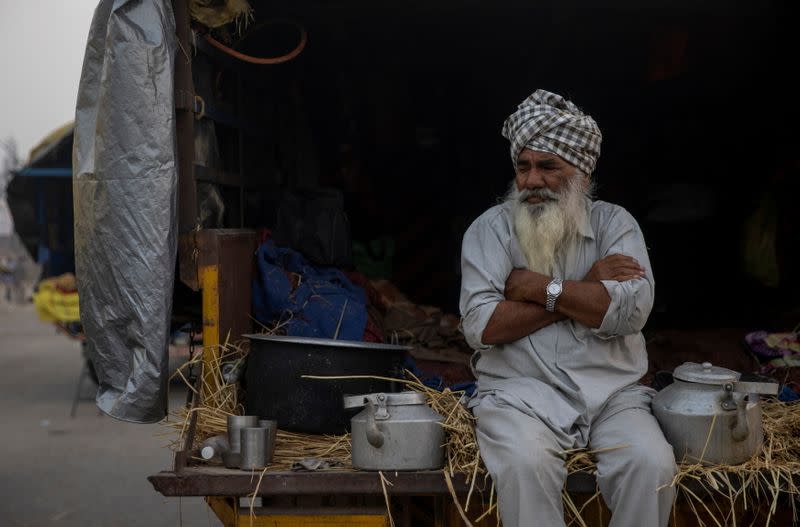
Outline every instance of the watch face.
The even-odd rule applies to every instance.
[[[556,295],[560,293],[561,289],[561,285],[557,283],[549,283],[547,287],[547,292],[552,295]]]

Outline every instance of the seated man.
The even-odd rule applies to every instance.
[[[503,527],[564,526],[561,492],[566,478],[564,450],[587,447],[597,451],[597,478],[602,495],[612,512],[611,526],[667,526],[675,490],[669,486],[677,469],[673,454],[649,408],[654,390],[637,384],[648,368],[645,341],[641,332],[653,305],[654,283],[643,235],[635,219],[622,207],[591,199],[591,176],[599,155],[602,136],[594,120],[559,95],[537,89],[504,123],[503,134],[509,141],[516,176],[504,202],[487,210],[466,230],[462,248],[462,281],[460,305],[464,335],[476,352],[472,360],[479,387],[470,403],[477,420],[477,435],[481,454],[497,488]]]

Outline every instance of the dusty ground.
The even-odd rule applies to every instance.
[[[168,440],[163,425],[138,425],[121,422],[100,414],[91,398],[93,386],[88,382],[74,419],[70,418],[70,410],[82,364],[79,344],[55,332],[53,327],[38,320],[32,306],[15,307],[0,305],[0,489],[0,526],[105,526],[219,526],[219,522],[206,508],[201,498],[166,498],[155,492],[146,477],[171,466],[172,454],[165,446]],[[177,408],[185,399],[185,391],[173,383],[169,408]]]

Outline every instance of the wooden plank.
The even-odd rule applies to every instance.
[[[206,320],[213,316],[217,325],[217,344],[224,344],[229,337],[232,343],[241,339],[241,335],[252,332],[252,322],[250,317],[251,303],[251,281],[254,262],[254,252],[256,248],[255,232],[247,229],[208,229],[197,232],[198,249],[199,253],[198,264],[200,269],[216,269],[215,293],[206,300],[204,291],[203,315],[205,327]],[[204,346],[215,343],[207,344],[204,338]]]
[[[266,472],[259,487],[259,495],[346,495],[350,494],[383,495],[383,490],[378,472],[354,471],[294,472]],[[244,471],[216,468],[187,467],[181,473],[161,472],[148,478],[158,492],[166,496],[252,496],[258,482],[258,473],[253,476],[250,471]],[[421,495],[448,493],[441,471],[385,473],[386,478],[392,483],[390,495]],[[468,489],[463,483],[463,478],[456,477],[453,484],[465,494]]]
[[[355,471],[293,472],[278,471],[265,473],[259,488],[259,495],[383,495],[383,490],[378,472]],[[147,478],[158,492],[166,496],[252,496],[258,482],[259,473],[253,474],[249,471],[232,470],[219,467],[197,467],[186,467],[180,474],[164,471]],[[441,471],[384,473],[385,477],[391,482],[390,492],[391,496],[414,495],[450,495]],[[568,481],[568,489],[583,493],[587,488],[594,492],[594,478],[587,474],[575,474]],[[457,494],[465,496],[469,489],[464,476],[458,473],[452,480]]]
[[[268,514],[264,515],[258,514],[251,517],[246,512],[240,513],[238,525],[242,527],[284,527],[386,527],[388,523],[386,515],[350,514],[323,514],[309,515],[305,514],[299,515],[276,515]]]
[[[188,103],[189,97],[193,98],[194,88],[192,76],[190,19],[187,0],[173,0],[177,38],[179,46],[175,62],[175,88],[176,136],[178,167],[178,223],[179,245],[179,279],[193,290],[197,290],[198,284],[194,263],[191,258],[195,250],[193,232],[199,224],[197,209],[196,183],[194,176],[194,118],[193,105]]]
[[[179,233],[183,234],[194,229],[197,222],[197,211],[196,188],[193,170],[194,162],[194,114],[192,105],[181,104],[181,100],[194,93],[192,74],[191,51],[191,34],[190,21],[187,0],[173,0],[173,8],[175,13],[176,31],[178,42],[178,50],[175,63],[176,119],[177,152],[179,165],[178,169],[179,215]]]
[[[242,339],[242,335],[252,332],[252,322],[250,317],[251,303],[251,282],[255,245],[255,231],[241,229],[214,229],[197,231],[196,237],[198,244],[198,271],[202,293],[203,353],[204,390],[209,389],[213,392],[218,384],[218,360],[222,352],[222,346],[228,344],[233,345]]]

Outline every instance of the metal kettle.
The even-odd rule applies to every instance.
[[[763,440],[761,413],[758,394],[776,395],[778,391],[778,383],[752,382],[740,382],[740,373],[724,368],[714,366],[708,362],[700,363],[687,362],[675,369],[673,374],[674,382],[655,394],[652,403],[652,408],[667,441],[672,445],[677,462],[720,464],[739,464],[748,460],[759,451]]]
[[[416,470],[439,469],[444,465],[444,429],[441,424],[443,417],[426,405],[427,397],[424,393],[408,391],[397,393],[379,393],[344,397],[344,405],[346,409],[366,407],[351,419],[351,447],[353,468],[366,470]]]

